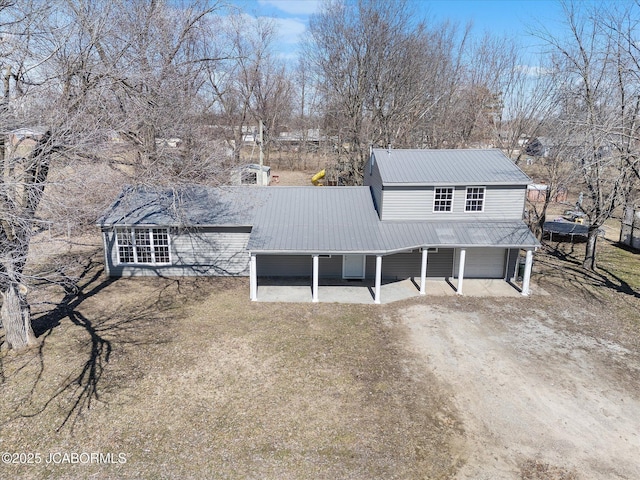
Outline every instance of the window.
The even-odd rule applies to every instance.
[[[448,212],[452,211],[453,197],[454,189],[450,187],[445,188],[437,187],[434,192],[434,203],[433,212]]]
[[[169,236],[168,229],[164,228],[117,228],[116,233],[118,260],[119,263],[160,264],[171,264],[169,248]]]
[[[465,212],[479,212],[483,211],[485,191],[485,187],[467,187],[466,191],[466,195]]]

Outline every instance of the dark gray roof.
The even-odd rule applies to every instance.
[[[474,221],[446,222],[425,221],[421,222],[380,221],[375,210],[369,187],[269,187],[239,186],[218,188],[190,187],[179,190],[126,189],[98,223],[104,228],[114,225],[211,226],[253,226],[247,249],[256,253],[390,253],[422,247],[465,247],[478,246],[535,247],[540,245],[523,222],[478,222]]]
[[[381,175],[383,185],[395,184],[416,185],[484,185],[496,184],[513,185],[525,185],[531,183],[531,179],[498,149],[433,149],[429,150],[421,149],[374,149],[373,154]]]

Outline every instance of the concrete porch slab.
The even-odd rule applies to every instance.
[[[282,302],[307,303],[312,301],[311,279],[281,279],[258,280],[258,302]],[[319,285],[318,296],[319,302],[326,303],[374,304],[374,283],[368,280],[358,281],[341,281],[337,280]],[[464,279],[463,292],[464,296],[479,297],[521,297],[520,290],[512,284],[500,279]],[[381,286],[381,303],[385,304],[420,296],[419,291],[419,279],[408,279],[399,281],[385,281]],[[439,279],[427,279],[426,296],[448,296],[456,294],[457,280]],[[532,294],[547,294],[532,284]]]

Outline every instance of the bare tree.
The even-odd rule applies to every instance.
[[[596,247],[599,229],[612,215],[629,189],[635,154],[629,151],[636,143],[628,141],[634,139],[637,120],[637,82],[627,83],[630,76],[627,72],[634,67],[624,53],[623,45],[612,38],[611,29],[602,24],[602,19],[607,17],[602,11],[580,3],[563,3],[567,38],[558,38],[546,33],[540,35],[549,45],[554,53],[554,64],[559,79],[563,77],[564,82],[558,82],[554,94],[554,101],[558,108],[557,119],[566,133],[573,137],[575,146],[572,155],[586,193],[584,201],[580,206],[589,221],[589,229],[583,266],[592,270],[596,268]]]
[[[369,145],[393,145],[401,147],[453,148],[473,144],[499,143],[503,122],[504,96],[516,80],[518,56],[506,39],[499,39],[487,34],[476,45],[470,42],[470,24],[462,29],[448,23],[433,25],[415,21],[406,2],[384,2],[377,0],[355,0],[351,2],[330,2],[310,22],[310,35],[305,55],[314,68],[323,98],[326,133],[337,138],[337,152],[346,158],[354,173],[354,182],[359,183],[362,167],[367,158]]]
[[[625,184],[622,202],[626,208],[633,208],[634,204],[638,199],[637,192],[640,187],[640,49],[637,42],[637,30],[640,25],[640,6],[637,2],[629,5],[617,5],[599,20],[613,45],[615,62],[618,67],[615,72],[616,78],[616,96],[618,100],[615,104],[615,127],[611,134],[613,146],[622,163],[621,167],[630,178]]]
[[[158,1],[137,0],[132,2],[79,2],[68,1],[76,20],[78,45],[87,36],[87,53],[88,77],[95,83],[87,85],[74,79],[85,72],[71,70],[72,89],[89,89],[93,95],[92,106],[103,121],[103,126],[125,139],[135,155],[132,161],[140,176],[158,181],[183,176],[189,181],[195,172],[193,166],[197,163],[202,176],[213,160],[206,155],[198,119],[206,112],[207,104],[201,96],[206,79],[206,68],[220,60],[209,46],[216,38],[209,19],[219,6],[217,2],[195,1],[187,5]],[[167,148],[167,143],[180,144],[180,148]],[[64,69],[69,56],[60,59]]]
[[[0,18],[3,40],[2,63],[4,71],[4,84],[2,106],[2,142],[0,153],[0,286],[3,301],[0,315],[6,334],[6,339],[10,348],[19,349],[33,345],[36,341],[31,325],[30,309],[26,299],[27,287],[24,281],[23,274],[28,255],[30,240],[34,230],[38,225],[36,213],[43,195],[54,147],[50,131],[35,132],[28,140],[34,143],[29,152],[20,147],[28,135],[25,131],[11,135],[8,133],[16,129],[24,112],[13,103],[20,101],[27,87],[26,77],[30,63],[36,63],[41,59],[30,54],[30,50],[40,33],[35,26],[45,11],[36,4],[18,6],[15,2],[1,2],[0,7]]]
[[[353,182],[359,183],[370,144],[390,143],[399,136],[398,125],[403,117],[420,109],[413,105],[420,97],[420,93],[411,89],[420,87],[425,80],[419,78],[418,69],[411,67],[411,61],[416,59],[417,35],[412,34],[410,17],[406,2],[385,2],[377,0],[361,0],[351,3],[329,2],[322,11],[310,20],[310,40],[305,54],[311,63],[320,81],[320,89],[325,107],[325,125],[330,135],[336,136],[339,155],[345,155],[354,175]],[[416,30],[421,33],[423,29],[419,25]]]
[[[240,154],[245,136],[253,131],[261,121],[265,128],[263,147],[268,159],[272,137],[278,136],[278,129],[289,119],[293,106],[293,88],[284,64],[277,59],[272,51],[276,36],[274,23],[261,18],[254,20],[240,13],[229,17],[221,30],[223,37],[222,41],[227,53],[227,59],[217,65],[210,65],[207,87],[213,100],[210,110],[220,125],[220,133],[227,139],[227,144],[233,148],[233,155],[237,164],[240,160]]]
[[[205,65],[216,60],[205,56],[207,49],[203,41],[213,41],[205,19],[215,11],[216,3],[196,1],[188,5],[152,0],[138,0],[122,3],[98,0],[61,0],[47,3],[35,1],[0,3],[0,25],[3,29],[0,50],[3,69],[2,132],[3,145],[0,149],[0,287],[3,297],[1,316],[9,348],[26,348],[35,342],[26,292],[32,279],[25,273],[32,237],[42,231],[44,225],[56,222],[76,205],[96,202],[97,191],[78,198],[46,195],[60,187],[52,180],[61,180],[65,165],[77,170],[114,161],[114,152],[124,138],[128,145],[131,178],[134,182],[169,183],[184,181],[207,181],[206,174],[219,165],[219,160],[197,133],[198,119],[208,105],[200,94],[205,78]],[[158,150],[158,137],[179,136],[184,144],[180,149]]]

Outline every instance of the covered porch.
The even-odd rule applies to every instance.
[[[375,281],[366,279],[357,281],[334,279],[324,279],[318,286],[318,303],[375,304]],[[313,302],[313,293],[308,278],[261,278],[260,293],[257,302],[277,302],[306,303]],[[468,279],[464,281],[465,295],[472,297],[518,297],[522,296],[520,287],[510,282],[500,279]],[[380,286],[380,304],[386,304],[421,296],[420,291],[419,279],[410,278],[405,280],[383,281]],[[426,296],[431,297],[451,296],[456,295],[457,279],[439,278],[427,278],[425,286]],[[536,293],[540,293],[536,288]]]
[[[258,286],[257,255],[251,254],[250,260],[250,300],[255,301],[327,302],[350,303],[373,303],[377,304],[393,302],[414,296],[431,294],[429,287],[442,295],[450,294],[491,296],[492,288],[502,296],[513,295],[530,295],[530,281],[533,259],[533,250],[526,250],[522,287],[518,288],[510,282],[509,261],[507,260],[503,279],[465,278],[466,248],[457,249],[455,272],[444,280],[434,280],[427,277],[429,252],[427,248],[422,248],[420,256],[420,276],[397,280],[388,279],[383,276],[383,260],[386,256],[379,254],[369,256],[375,259],[375,276],[369,279],[365,275],[366,256],[362,255],[360,274],[348,278],[345,274],[347,262],[343,262],[343,279],[320,278],[320,254],[309,255],[312,264],[311,275],[297,278],[262,277]],[[344,260],[355,255],[345,255]]]

